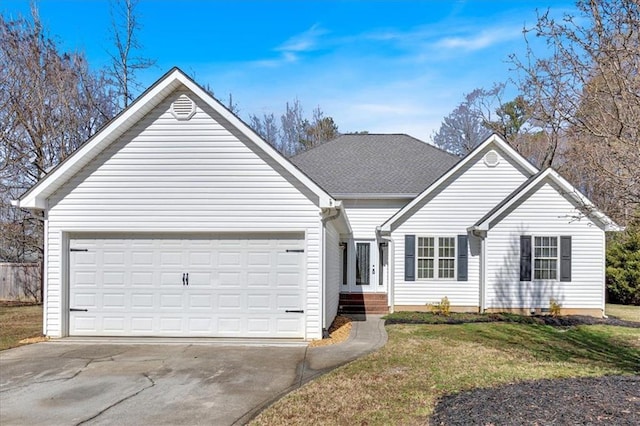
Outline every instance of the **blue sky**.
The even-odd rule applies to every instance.
[[[202,84],[209,84],[219,98],[225,99],[231,92],[245,120],[249,115],[284,111],[284,103],[298,97],[308,115],[317,106],[334,119],[342,132],[362,131],[409,134],[428,141],[443,119],[463,98],[463,94],[479,87],[489,88],[496,82],[507,80],[511,75],[507,58],[512,53],[523,55],[525,48],[521,28],[535,24],[537,10],[550,10],[555,17],[573,10],[573,1],[558,0],[502,1],[459,0],[455,1],[250,1],[238,0],[198,1],[140,0],[138,18],[143,26],[138,35],[146,56],[157,60],[156,66],[138,75],[144,86],[148,86],[173,66],[178,66]],[[39,0],[40,17],[65,50],[83,50],[94,68],[108,65],[110,18],[108,0]],[[7,17],[28,14],[29,0],[0,0],[0,11]],[[535,47],[544,53],[544,44],[537,42]]]

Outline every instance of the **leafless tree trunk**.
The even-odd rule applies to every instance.
[[[112,62],[109,74],[116,81],[123,108],[126,108],[135,97],[134,92],[140,86],[135,75],[137,71],[151,67],[155,64],[155,60],[136,55],[142,48],[137,37],[137,33],[141,28],[135,12],[139,0],[113,0],[111,6],[112,34],[115,52],[110,53]]]

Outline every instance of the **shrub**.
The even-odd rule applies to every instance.
[[[549,308],[549,312],[552,317],[556,318],[560,316],[561,312],[562,305],[556,300],[553,298],[550,299]]]
[[[630,225],[626,231],[620,235],[616,235],[610,243],[607,252],[606,259],[607,263],[606,276],[607,289],[610,302],[632,305],[640,305],[640,225]]]
[[[430,305],[431,310],[434,314],[438,315],[449,316],[450,314],[450,303],[447,297],[443,297],[439,303],[437,303]]]

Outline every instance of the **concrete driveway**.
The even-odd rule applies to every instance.
[[[302,380],[306,346],[223,346],[218,344],[119,344],[45,342],[0,352],[0,424],[5,425],[75,425],[83,424],[190,425],[202,424],[215,425],[243,424],[273,399],[298,386]]]
[[[354,320],[348,341],[335,345],[312,348],[300,343],[286,345],[262,344],[231,345],[218,341],[197,341],[145,339],[129,342],[123,339],[112,341],[98,339],[94,341],[66,340],[34,344],[0,352],[0,422],[1,426],[16,425],[224,425],[244,424],[273,401],[319,375],[374,351],[386,344],[387,336],[381,316],[371,315]]]

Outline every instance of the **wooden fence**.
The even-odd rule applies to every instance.
[[[41,293],[41,263],[0,263],[0,300],[21,301],[32,301],[39,302]]]

